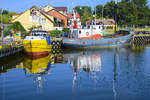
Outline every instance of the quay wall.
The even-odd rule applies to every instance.
[[[0,41],[0,60],[2,60],[7,57],[14,54],[21,52],[23,52],[24,48],[23,49],[23,45],[21,41]]]

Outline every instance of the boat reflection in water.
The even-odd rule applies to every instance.
[[[101,57],[99,53],[100,52],[94,52],[94,53],[91,51],[92,52],[88,51],[79,51],[78,53],[78,51],[73,53],[67,54],[68,53],[64,54],[64,58],[67,58],[68,59],[68,63],[69,63],[73,70],[73,74],[72,87],[72,93],[74,94],[75,91],[74,91],[76,87],[78,87],[79,85],[80,89],[83,84],[85,87],[84,83],[85,81],[89,81],[91,84],[91,81],[93,85],[95,85],[94,87],[96,88],[96,83],[97,85],[96,79],[97,73],[100,72],[101,72]],[[87,74],[89,75],[84,75]]]
[[[34,82],[38,82],[39,89],[40,88],[42,88],[42,77],[48,73],[51,67],[51,64],[53,64],[53,59],[52,61],[53,55],[48,55],[48,56],[40,58],[35,59],[37,58],[33,58],[29,56],[28,56],[24,59],[23,66],[24,66],[25,74],[27,77],[32,77],[34,80]]]
[[[81,70],[82,69],[86,72],[91,72],[89,71],[93,72],[97,72],[101,71],[101,58],[99,54],[90,54],[92,55],[87,55],[75,56],[77,57],[71,56],[70,59],[70,63],[74,68],[75,69]],[[75,73],[77,70],[74,70]]]

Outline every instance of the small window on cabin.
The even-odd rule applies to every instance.
[[[45,37],[46,37],[46,34],[42,35]]]
[[[80,29],[79,34],[81,34],[81,30]]]

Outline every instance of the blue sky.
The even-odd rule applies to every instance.
[[[72,7],[79,5],[83,6],[84,5],[91,6],[93,8],[95,5],[100,4],[104,4],[109,1],[110,1],[112,0],[0,0],[0,8],[1,8],[5,9],[9,11],[22,12],[27,9],[33,6],[33,5],[40,6],[46,6],[44,5],[49,4],[53,6],[67,6],[69,11],[71,11]],[[150,4],[150,0],[148,0],[149,2],[149,6]],[[117,0],[119,1],[121,0]],[[73,1],[73,3],[71,2]]]

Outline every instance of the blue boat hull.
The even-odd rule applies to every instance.
[[[131,35],[126,35],[128,36],[122,36],[114,38],[110,38],[94,39],[75,39],[63,38],[63,47],[68,48],[101,48],[116,47],[125,45],[129,45],[131,42]]]

